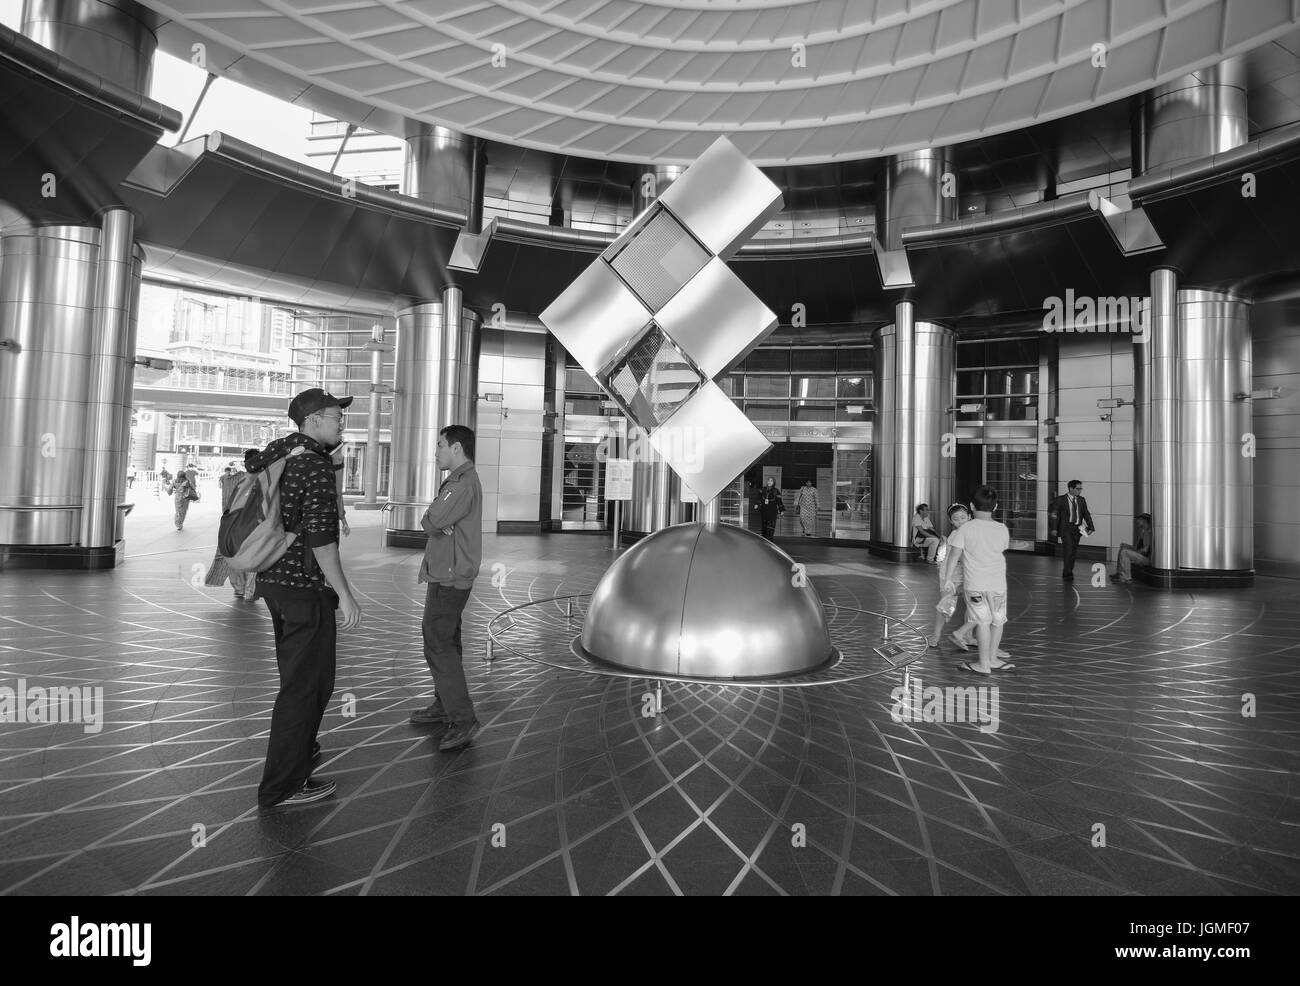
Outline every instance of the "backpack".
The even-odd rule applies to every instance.
[[[298,534],[284,531],[281,519],[279,484],[288,458],[280,458],[262,472],[241,477],[228,508],[222,515],[218,536],[218,551],[227,561],[230,568],[245,572],[261,572],[273,566],[296,540]]]

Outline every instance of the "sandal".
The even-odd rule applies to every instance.
[[[963,662],[957,666],[959,670],[985,677],[989,677],[992,676],[992,671],[980,671],[969,662]]]

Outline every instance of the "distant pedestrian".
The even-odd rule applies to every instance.
[[[190,503],[200,499],[200,495],[189,475],[184,471],[179,471],[176,477],[166,486],[166,492],[173,497],[174,509],[174,522],[175,528],[178,532],[182,531],[187,516]]]
[[[797,495],[796,504],[803,536],[810,537],[815,530],[816,517],[819,506],[817,492],[811,480],[806,480]]]
[[[768,477],[755,503],[755,507],[760,511],[763,537],[770,541],[774,541],[779,516],[784,513],[785,509],[781,493],[776,487],[774,477]]]
[[[1076,479],[1068,483],[1066,494],[1057,497],[1049,508],[1049,537],[1054,539],[1059,535],[1063,546],[1063,563],[1062,578],[1067,581],[1074,581],[1073,569],[1080,540],[1096,530],[1086,500],[1083,496],[1083,482]]]

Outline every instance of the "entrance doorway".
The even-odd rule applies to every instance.
[[[786,511],[778,521],[777,537],[800,537],[803,533],[797,506],[799,491],[807,480],[812,482],[817,495],[816,513],[811,525],[811,536],[831,537],[834,507],[834,454],[832,444],[816,442],[779,442],[771,447],[765,456],[753,465],[745,475],[745,495],[749,502],[748,519],[743,525],[757,532],[762,530],[760,513],[755,506],[765,475],[772,475],[782,496]]]

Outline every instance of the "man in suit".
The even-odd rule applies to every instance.
[[[1062,578],[1073,582],[1073,569],[1079,541],[1084,535],[1094,533],[1095,527],[1083,494],[1083,483],[1076,479],[1069,482],[1067,493],[1056,498],[1049,507],[1049,537],[1053,539],[1059,536],[1063,543],[1064,556]]]

